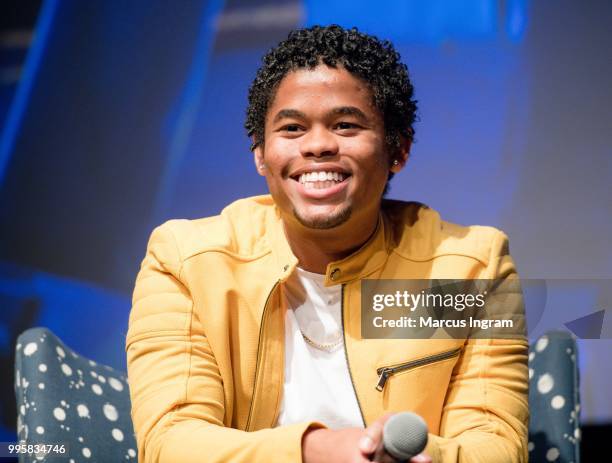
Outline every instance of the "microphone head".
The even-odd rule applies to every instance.
[[[401,460],[407,460],[422,452],[426,446],[428,438],[428,431],[426,423],[419,415],[409,412],[403,412],[393,415],[385,424],[383,430],[383,443],[386,451],[395,458]]]

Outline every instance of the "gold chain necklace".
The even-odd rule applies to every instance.
[[[298,327],[303,338],[308,344],[317,349],[328,352],[332,352],[334,350],[343,343],[343,335],[341,334],[337,340],[331,343],[319,343],[313,340],[305,334],[301,327],[299,327],[299,321],[298,323]],[[309,279],[318,289],[319,294],[325,295],[326,301],[327,299],[330,304],[332,300],[328,300],[329,289],[319,282],[317,278],[309,277]],[[298,272],[300,269],[305,275],[312,273],[302,269],[298,268]]]
[[[299,328],[303,338],[307,343],[315,348],[328,352],[332,352],[332,351],[343,343],[343,336],[341,335],[338,340],[331,343],[327,343],[323,344],[322,343],[318,343],[310,338],[303,332],[301,328]]]

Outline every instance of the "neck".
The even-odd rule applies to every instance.
[[[307,228],[293,220],[283,220],[285,233],[292,251],[299,261],[299,266],[305,270],[316,273],[325,274],[328,263],[345,258],[360,248],[375,232],[378,221],[378,213],[365,224],[356,225],[348,222],[332,229],[323,230]]]

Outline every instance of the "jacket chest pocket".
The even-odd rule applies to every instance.
[[[446,351],[445,351],[414,360],[403,363],[381,367],[377,369],[378,379],[376,388],[379,392],[383,391],[387,382],[392,376],[409,371],[416,368],[458,357],[461,351],[461,347]]]

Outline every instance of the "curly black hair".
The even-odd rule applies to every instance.
[[[335,68],[342,65],[349,72],[367,83],[372,92],[375,105],[383,116],[387,146],[393,160],[399,148],[402,136],[412,143],[414,135],[413,125],[416,118],[417,103],[413,98],[413,87],[410,81],[406,65],[401,62],[399,54],[389,41],[382,41],[375,37],[361,32],[357,28],[345,29],[337,25],[315,26],[290,32],[288,38],[270,51],[263,57],[263,64],[259,69],[249,90],[247,114],[245,124],[248,136],[253,138],[254,144],[252,148],[264,142],[265,116],[281,81],[288,72],[302,68],[311,69],[322,63]]]

